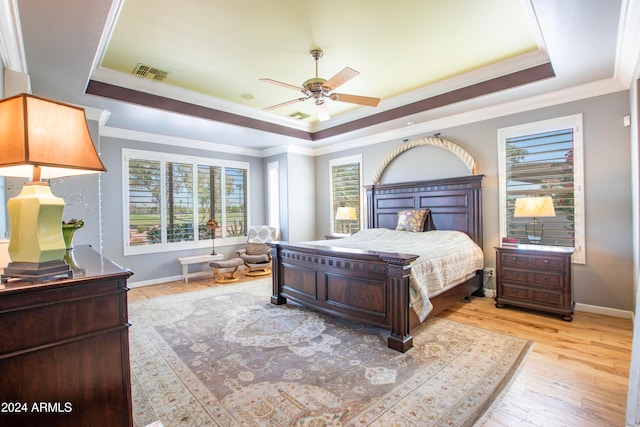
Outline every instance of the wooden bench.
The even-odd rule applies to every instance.
[[[179,262],[182,266],[182,276],[185,283],[188,283],[188,279],[191,277],[200,277],[212,274],[211,270],[189,273],[188,269],[190,264],[206,264],[208,268],[210,262],[213,261],[222,260],[225,256],[221,254],[217,254],[215,255],[202,255],[182,257],[177,258],[177,262]]]

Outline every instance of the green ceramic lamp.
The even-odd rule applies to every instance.
[[[25,94],[0,100],[0,176],[32,178],[31,182],[26,182],[20,194],[8,201],[7,205],[11,228],[11,235],[8,249],[11,261],[4,271],[3,280],[14,278],[32,281],[42,281],[66,274],[70,269],[63,259],[66,249],[62,234],[63,199],[53,195],[47,182],[41,180],[106,171],[93,144],[87,124],[84,109],[70,105]]]

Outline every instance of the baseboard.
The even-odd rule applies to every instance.
[[[577,303],[575,305],[575,310],[578,311],[587,312],[611,316],[621,318],[628,318],[634,321],[634,313],[631,311],[622,310],[605,307],[591,305],[587,304]],[[496,293],[495,289],[488,289],[485,287],[484,289],[486,297],[490,298],[494,298]]]
[[[128,281],[128,288],[135,288],[154,285],[170,282],[183,280],[182,275],[176,275],[178,276],[173,276],[143,281],[134,282]]]
[[[606,315],[614,317],[633,319],[633,312],[631,311],[617,309],[606,307],[596,306],[587,304],[579,303],[575,303],[575,310],[577,311],[588,312],[598,314]]]
[[[492,298],[494,298],[496,293],[495,289],[492,289],[484,288],[485,297]]]

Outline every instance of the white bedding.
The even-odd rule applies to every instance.
[[[378,228],[380,229],[365,229],[342,239],[311,242],[316,245],[420,255],[412,264],[410,295],[410,303],[422,322],[433,308],[428,296],[448,287],[462,282],[479,270],[483,268],[484,263],[482,250],[469,236],[462,232],[446,230],[438,230],[418,233]]]

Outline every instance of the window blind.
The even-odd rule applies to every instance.
[[[522,242],[527,242],[525,227],[532,218],[513,218],[515,201],[519,197],[549,196],[553,198],[556,216],[537,219],[544,227],[544,235],[540,244],[573,247],[575,243],[574,149],[574,137],[573,128],[508,138],[505,142],[507,213],[507,233],[509,237],[516,237]]]
[[[342,164],[333,165],[331,169],[332,190],[333,222],[333,230],[336,232],[354,232],[360,229],[360,223],[359,219],[361,218],[360,205],[361,184],[360,181],[360,162],[351,162]],[[336,211],[340,207],[352,207],[356,209],[356,220],[339,220],[335,218]]]
[[[246,235],[247,215],[247,173],[246,169],[225,167],[226,223],[226,233],[227,237],[242,236]]]
[[[124,223],[128,226],[125,232],[125,254],[155,252],[180,248],[203,247],[204,241],[212,239],[211,231],[205,228],[209,219],[214,218],[220,227],[216,231],[216,238],[228,239],[231,243],[243,241],[246,235],[248,211],[249,171],[247,163],[177,155],[124,149],[122,154],[126,165],[123,169],[123,190],[127,193]]]
[[[202,165],[198,165],[197,169],[198,177],[197,181],[198,191],[197,222],[198,222],[199,238],[202,240],[211,238],[212,231],[206,229],[206,225],[209,220],[213,218],[219,226],[215,231],[215,238],[222,237],[222,212],[221,208],[222,204],[221,193],[221,176],[222,168],[218,166]]]
[[[166,226],[167,242],[194,241],[193,171],[193,166],[189,164],[173,162],[166,162]]]
[[[141,246],[161,243],[161,208],[160,203],[161,175],[161,165],[159,161],[131,159],[129,163],[129,204],[128,208],[129,214],[129,246]]]

